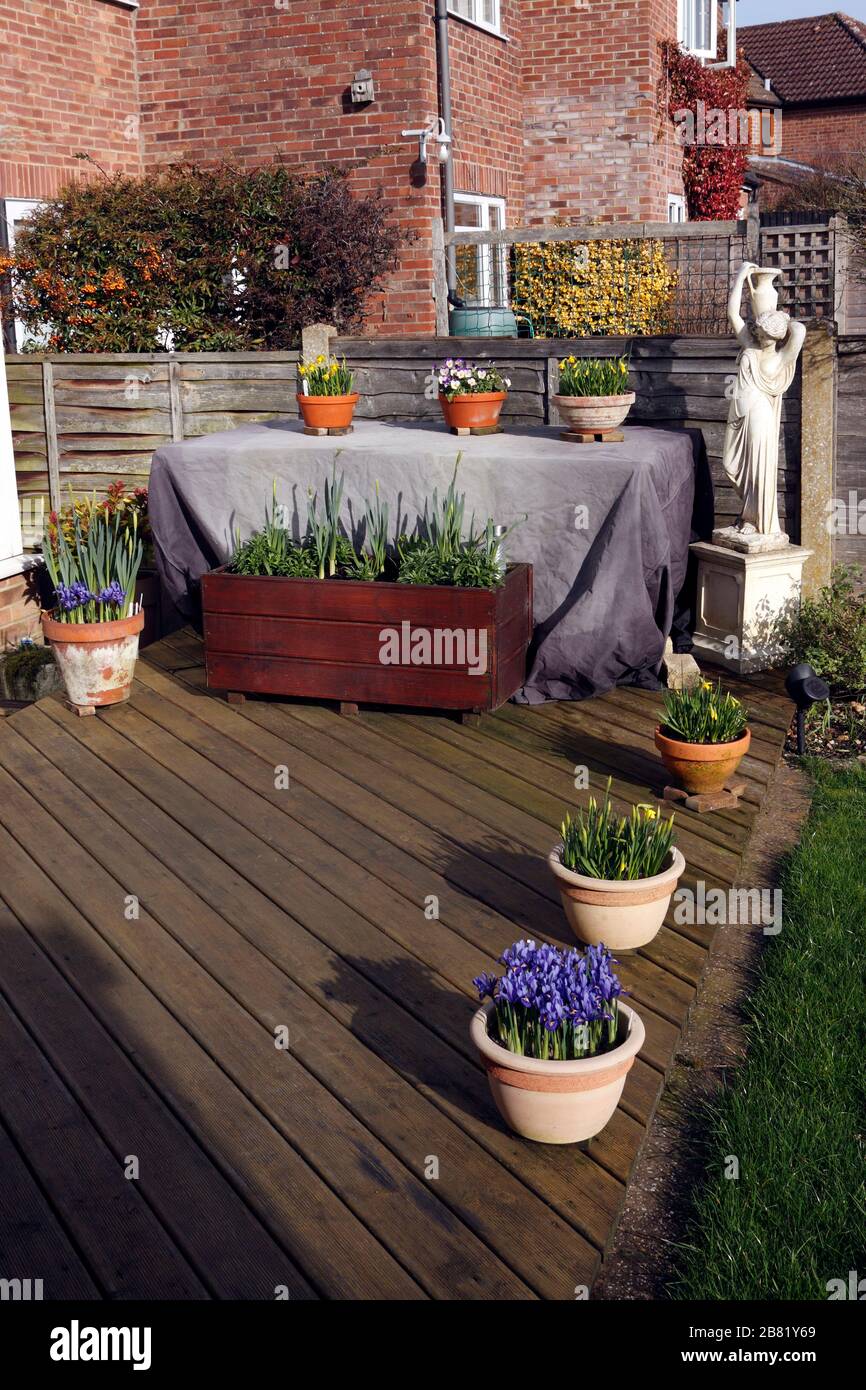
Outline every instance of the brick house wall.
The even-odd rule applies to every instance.
[[[0,0],[0,198],[47,199],[72,177],[88,175],[87,167],[73,156],[85,150],[109,172],[137,173],[141,166],[137,126],[139,112],[135,49],[135,10],[105,0]]]
[[[832,163],[833,159],[866,149],[866,101],[854,103],[849,102],[802,108],[784,106],[781,125],[782,143],[781,153],[784,158],[820,166]]]
[[[573,0],[523,0],[523,103],[526,140],[526,217],[533,224],[559,217],[593,217],[602,220],[666,220],[668,193],[682,195],[681,153],[674,141],[671,123],[659,118],[658,85],[661,74],[659,39],[676,36],[676,0],[612,0],[608,3],[576,6]]]
[[[252,166],[282,155],[293,165],[316,167],[331,163],[351,166],[354,187],[361,193],[383,185],[409,242],[385,296],[370,306],[370,331],[423,333],[433,329],[431,222],[440,205],[439,169],[431,160],[425,181],[413,169],[418,144],[401,136],[402,129],[419,128],[438,113],[436,59],[431,5],[425,0],[407,0],[398,7],[386,0],[319,0],[315,7],[264,0],[244,0],[228,6],[221,0],[182,4],[177,0],[144,0],[138,19],[138,53],[144,165],[187,158],[204,162],[226,156]],[[376,83],[376,100],[369,106],[352,106],[347,93],[356,70],[370,68]]]
[[[449,20],[449,42],[452,83],[452,114],[454,133],[454,180],[456,192],[480,194],[505,199],[508,223],[517,224],[524,214],[524,169],[525,159],[521,85],[525,19],[521,0],[501,0],[502,38],[454,17]]]
[[[33,569],[22,574],[0,579],[0,652],[17,643],[23,638],[28,637],[41,640],[39,593]]]

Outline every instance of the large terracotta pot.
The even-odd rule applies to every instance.
[[[483,392],[474,394],[458,395],[449,401],[444,394],[439,394],[439,402],[448,428],[492,428],[497,425],[502,406],[507,397],[507,392]]]
[[[618,1046],[600,1056],[578,1061],[547,1061],[515,1055],[492,1040],[488,1034],[488,1023],[494,1007],[490,1001],[476,1011],[471,1024],[471,1037],[480,1054],[494,1101],[507,1125],[520,1136],[540,1143],[565,1144],[585,1141],[598,1134],[611,1119],[621,1096],[626,1077],[645,1039],[645,1027],[637,1014],[620,999]]]
[[[351,424],[355,408],[359,399],[358,392],[343,396],[319,396],[298,394],[297,399],[305,425],[311,428],[322,429],[345,429]]]
[[[731,742],[701,744],[685,742],[666,736],[658,726],[655,731],[655,743],[664,765],[681,786],[690,793],[713,792],[721,790],[736,771],[750,745],[751,735],[748,728],[739,739]]]
[[[556,881],[567,920],[576,937],[585,944],[603,944],[611,950],[633,950],[645,945],[655,937],[663,924],[673,893],[685,868],[684,856],[676,847],[672,847],[667,867],[658,874],[644,879],[607,881],[586,876],[567,869],[561,862],[561,843],[549,854],[548,863]]]
[[[45,639],[51,642],[70,702],[82,713],[92,713],[96,707],[118,703],[129,699],[139,644],[139,637],[144,625],[144,612],[140,611],[123,619],[92,623],[69,623],[57,621],[48,613],[43,613],[41,619]]]
[[[616,429],[626,418],[636,398],[634,391],[611,396],[599,396],[581,397],[555,394],[552,400],[567,428],[574,432],[597,433]]]

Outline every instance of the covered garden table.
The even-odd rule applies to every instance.
[[[521,521],[507,541],[507,559],[533,564],[535,628],[526,683],[516,698],[532,704],[548,699],[582,699],[628,682],[653,686],[687,572],[689,542],[701,532],[694,529],[695,498],[706,494],[706,466],[700,434],[626,426],[622,443],[578,445],[560,440],[554,429],[513,428],[500,435],[455,438],[436,425],[357,421],[353,434],[338,438],[306,436],[299,420],[279,419],[165,446],[155,453],[150,484],[150,511],[158,564],[166,595],[184,619],[196,621],[200,575],[228,561],[238,532],[243,540],[263,524],[276,481],[277,498],[296,540],[306,532],[308,490],[320,494],[334,464],[345,476],[343,515],[352,522],[355,543],[363,541],[364,501],[373,497],[376,483],[390,509],[391,531],[413,531],[434,488],[447,489],[459,453],[458,488],[466,494],[466,515],[481,529],[489,516],[504,526]]]

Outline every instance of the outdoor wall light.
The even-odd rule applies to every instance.
[[[451,137],[446,133],[444,119],[440,117],[431,121],[426,128],[401,131],[403,137],[415,137],[419,139],[419,162],[426,165],[428,161],[427,144],[431,141],[438,143],[437,157],[439,162],[443,164],[447,163],[450,153]]]
[[[787,694],[796,706],[797,752],[801,757],[805,752],[805,713],[815,702],[827,700],[830,694],[829,685],[817,675],[809,663],[798,663],[788,672],[784,683]]]

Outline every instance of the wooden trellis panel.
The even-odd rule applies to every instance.
[[[797,225],[762,227],[760,265],[781,268],[782,274],[778,282],[780,306],[799,319],[819,317],[830,319],[835,318],[835,228],[829,223],[825,225]]]

